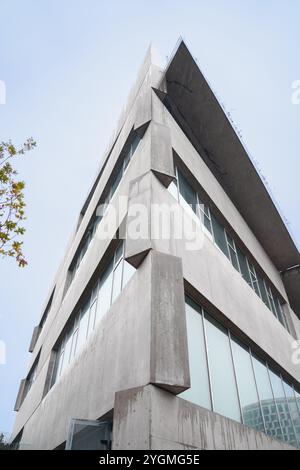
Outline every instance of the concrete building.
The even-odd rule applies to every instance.
[[[76,229],[45,303],[40,323],[34,330],[29,350],[32,356],[27,375],[21,382],[15,408],[17,412],[12,440],[22,448],[41,449],[87,448],[138,449],[290,449],[300,447],[300,366],[296,340],[300,338],[300,259],[299,252],[268,192],[233,127],[184,43],[180,42],[165,71],[154,65],[149,51],[139,73],[109,149],[80,213]],[[170,234],[153,234],[157,228],[166,227],[159,221],[170,208]],[[195,249],[189,233],[200,235]],[[180,223],[191,226],[179,234]],[[137,219],[137,208],[141,209],[144,218]]]

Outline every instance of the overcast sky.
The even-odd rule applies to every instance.
[[[0,430],[10,433],[14,418],[13,408],[20,380],[25,376],[29,355],[28,348],[33,328],[40,318],[42,307],[83,203],[137,71],[150,42],[155,45],[164,66],[181,34],[220,100],[231,114],[253,159],[257,162],[299,246],[300,242],[299,177],[300,105],[291,104],[292,83],[300,78],[300,0],[193,0],[111,1],[93,0],[0,0],[0,80],[6,81],[7,103],[0,106],[0,141],[10,139],[18,145],[32,135],[38,142],[37,150],[27,154],[17,166],[21,178],[26,181],[27,229],[24,248],[30,266],[21,271],[12,260],[0,260],[0,339],[6,343],[7,363],[0,366]]]

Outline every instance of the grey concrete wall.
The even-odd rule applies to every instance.
[[[32,449],[51,449],[62,443],[66,438],[67,429],[71,418],[97,419],[114,407],[114,393],[125,388],[150,383],[151,301],[151,261],[149,256],[136,272],[112,307],[99,323],[88,342],[74,361],[42,400],[42,396],[47,370],[46,362],[38,376],[34,385],[25,399],[16,419],[13,435],[16,435],[25,423],[22,441]]]
[[[43,399],[44,386],[47,379],[49,356],[39,373],[35,383],[25,399],[16,419],[13,436],[17,435],[20,429],[25,425],[22,442],[31,448],[50,449],[58,445],[66,439],[66,431],[71,418],[97,419],[112,409],[114,405],[114,393],[120,390],[153,383],[177,393],[190,387],[186,332],[181,259],[151,251],[108,312],[103,318],[81,352]]]
[[[154,386],[148,386],[130,390],[125,390],[116,394],[114,410],[113,431],[113,450],[120,450],[187,450],[191,449],[208,450],[295,450],[294,448],[243,425],[186,401]]]

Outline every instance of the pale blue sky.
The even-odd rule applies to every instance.
[[[183,37],[220,100],[231,113],[253,158],[257,161],[299,245],[300,241],[299,172],[300,105],[291,105],[292,82],[300,78],[299,48],[300,40],[300,0],[201,0],[128,1],[73,0],[0,0],[0,79],[7,83],[7,105],[0,105],[0,140],[10,139],[19,144],[31,135],[39,142],[37,150],[27,155],[18,166],[20,177],[26,180],[27,220],[25,250],[30,265],[21,271],[12,260],[0,260],[0,339],[7,343],[7,366],[0,365],[0,429],[10,433],[14,417],[13,408],[20,379],[25,375],[29,355],[27,351],[33,327],[38,322],[42,306],[89,188],[148,45],[151,41],[161,55],[163,62],[170,55],[179,36]]]

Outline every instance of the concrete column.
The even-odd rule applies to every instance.
[[[186,323],[182,263],[181,259],[171,255],[161,253],[154,250],[150,252],[151,260],[151,333],[150,382],[175,393],[178,393],[190,387],[190,381]]]

